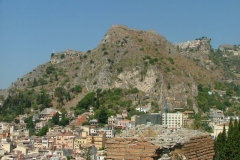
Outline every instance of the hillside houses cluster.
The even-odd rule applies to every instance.
[[[69,156],[78,159],[82,158],[89,150],[93,150],[96,157],[97,150],[103,149],[105,147],[106,139],[106,133],[103,131],[99,131],[95,134],[91,134],[90,132],[89,126],[85,126],[74,128],[74,129],[70,126],[63,127],[55,126],[49,129],[46,135],[41,137],[37,136],[29,136],[29,130],[16,128],[15,124],[1,123],[0,136],[0,155],[1,159],[31,159],[35,158],[40,159],[44,158],[47,159],[58,159],[63,158]]]
[[[231,45],[223,44],[224,45],[220,45],[219,48],[220,51],[225,52],[233,53],[233,55],[238,56],[236,55],[240,55],[240,46],[235,45]]]
[[[194,121],[193,117],[195,112],[189,110],[182,112],[179,111],[175,113],[154,113],[142,112],[142,114],[130,117],[126,109],[121,112],[123,113],[108,117],[108,123],[103,127],[99,127],[98,120],[96,119],[89,119],[94,113],[92,107],[89,111],[77,116],[65,127],[56,125],[49,128],[45,136],[32,136],[26,126],[24,119],[28,117],[28,115],[20,115],[17,117],[18,123],[0,123],[0,153],[1,159],[18,159],[22,160],[33,159],[62,159],[67,157],[71,157],[74,159],[81,159],[86,158],[87,155],[92,157],[94,159],[104,159],[105,155],[105,149],[107,140],[116,137],[122,130],[126,131],[138,126],[145,125],[147,126],[160,125],[170,129],[177,130],[183,128],[191,128]],[[214,138],[220,132],[222,131],[223,125],[229,121],[229,118],[225,117],[224,116],[223,112],[214,107],[209,111],[209,119],[207,123],[214,128]],[[40,131],[57,112],[61,120],[62,114],[60,111],[50,108],[46,108],[38,114],[34,116],[32,120],[36,121],[35,126],[36,132]],[[74,117],[73,112],[69,112],[65,115],[68,117]]]
[[[31,136],[29,131],[26,127],[24,120],[29,115],[20,115],[17,117],[18,123],[0,123],[0,153],[1,159],[34,159],[32,158],[41,159],[60,159],[68,157],[68,156],[77,159],[86,158],[87,153],[91,152],[90,156],[100,159],[104,159],[104,152],[100,150],[105,149],[107,139],[115,137],[117,133],[116,130],[120,130],[129,129],[141,124],[150,125],[154,125],[156,124],[161,125],[164,120],[161,113],[142,113],[141,115],[129,117],[129,113],[124,109],[122,113],[115,116],[110,116],[108,119],[108,123],[104,128],[99,127],[98,120],[94,119],[89,120],[89,117],[94,114],[92,109],[89,111],[77,116],[77,117],[70,122],[70,124],[64,127],[56,125],[48,129],[48,130],[45,136]],[[46,108],[38,114],[33,116],[32,120],[36,122],[35,125],[36,132],[40,131],[57,112],[61,120],[62,114],[60,111],[50,108]],[[176,114],[183,114],[179,120],[183,121],[187,115],[187,111],[185,112]],[[182,126],[169,126],[172,127],[184,127],[185,122],[180,122]],[[69,117],[73,116],[71,112],[66,115]],[[188,114],[192,114],[194,113],[190,110]],[[90,125],[82,125],[86,122]]]

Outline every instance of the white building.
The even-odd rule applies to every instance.
[[[112,129],[101,129],[91,128],[90,131],[90,135],[97,135],[98,133],[98,132],[102,131],[106,133],[106,138],[113,138],[115,135],[115,131]]]
[[[183,114],[179,112],[175,113],[166,113],[168,114],[163,113],[162,116],[162,124],[167,126],[169,128],[178,128],[182,127],[183,121]]]
[[[137,111],[147,113],[150,109],[151,111],[151,104],[146,105],[148,106],[140,106],[136,108]]]

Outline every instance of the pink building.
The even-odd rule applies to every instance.
[[[56,136],[55,144],[56,148],[60,148],[63,149],[61,148],[68,149],[74,149],[74,141],[75,137],[72,133],[68,132],[67,133],[59,134]]]
[[[124,119],[123,120],[119,120],[117,124],[117,127],[121,127],[123,129],[127,127],[128,125],[129,127],[130,120]]]

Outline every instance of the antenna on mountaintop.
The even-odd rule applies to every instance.
[[[54,49],[53,52],[51,53],[54,53]]]

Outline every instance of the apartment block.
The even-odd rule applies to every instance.
[[[165,113],[167,114],[163,113],[162,116],[162,124],[167,126],[169,128],[178,128],[182,127],[183,123],[183,114],[179,112],[175,113]]]

